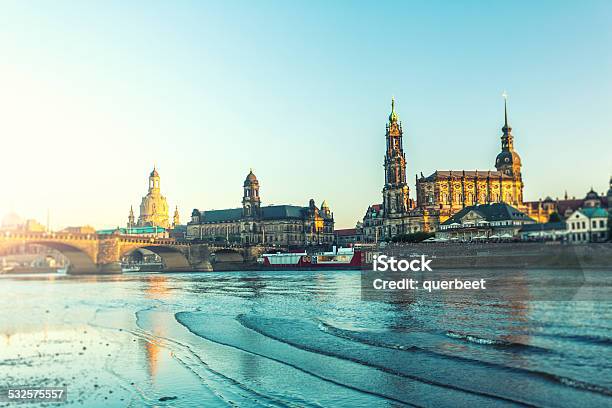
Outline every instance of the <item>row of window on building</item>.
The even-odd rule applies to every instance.
[[[450,204],[455,203],[458,205],[463,204],[463,194],[457,193],[452,203],[449,199],[449,195],[445,194],[441,194],[438,202],[444,204]],[[471,205],[476,203],[476,196],[469,192],[466,196],[465,204]],[[500,195],[492,192],[490,202],[498,202]],[[434,195],[427,195],[427,202],[430,204],[434,204],[436,201]],[[505,201],[509,202],[513,202],[513,196],[510,192],[505,195]],[[484,204],[487,200],[485,195],[481,195],[479,201]]]

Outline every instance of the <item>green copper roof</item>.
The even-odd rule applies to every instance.
[[[608,213],[605,209],[598,207],[590,207],[588,208],[584,208],[580,210],[579,211],[589,218],[594,218],[594,217],[598,218],[602,217],[606,218],[608,217]]]
[[[304,218],[308,208],[306,207],[287,205],[273,205],[261,207],[261,218],[265,220],[295,218],[300,219]],[[232,209],[212,210],[202,212],[202,222],[205,223],[230,222],[236,222],[243,218],[242,208],[234,208]]]
[[[262,207],[262,219],[276,219],[295,218],[300,219],[304,217],[304,213],[309,209],[307,208],[298,206],[286,205],[278,205],[274,206]]]
[[[100,230],[96,231],[97,234],[102,235],[109,235],[114,233],[118,230],[120,234],[146,234],[163,233],[167,230],[165,228],[157,226],[147,226],[143,227],[123,228],[108,229]]]
[[[224,222],[228,222],[237,221],[242,218],[242,208],[232,208],[234,209],[209,210],[202,212],[204,222],[207,223]]]

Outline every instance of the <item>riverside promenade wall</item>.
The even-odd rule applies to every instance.
[[[607,268],[612,269],[612,243],[575,244],[519,242],[508,243],[420,243],[412,244],[406,243],[390,244],[380,252],[398,258],[404,258],[424,254],[434,259],[431,264],[438,268],[509,268],[513,267],[532,268]]]

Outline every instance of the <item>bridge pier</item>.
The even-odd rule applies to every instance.
[[[204,260],[192,266],[191,270],[201,272],[209,272],[213,271],[213,267],[210,261],[211,260]]]
[[[103,264],[95,265],[92,267],[76,267],[71,264],[68,266],[67,273],[69,275],[79,275],[116,274],[122,274],[122,271],[120,263],[111,263],[107,264]]]
[[[115,262],[111,263],[98,265],[98,273],[103,274],[122,274],[122,270],[121,265],[119,262]]]

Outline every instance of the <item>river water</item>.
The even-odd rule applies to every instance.
[[[612,407],[612,299],[593,301],[583,300],[475,299],[467,296],[423,296],[413,300],[362,301],[359,271],[294,272],[269,272],[157,274],[75,277],[50,275],[0,276],[0,386],[67,386],[67,406],[106,407],[110,406],[237,407],[393,407],[400,406],[455,407],[500,406]]]

